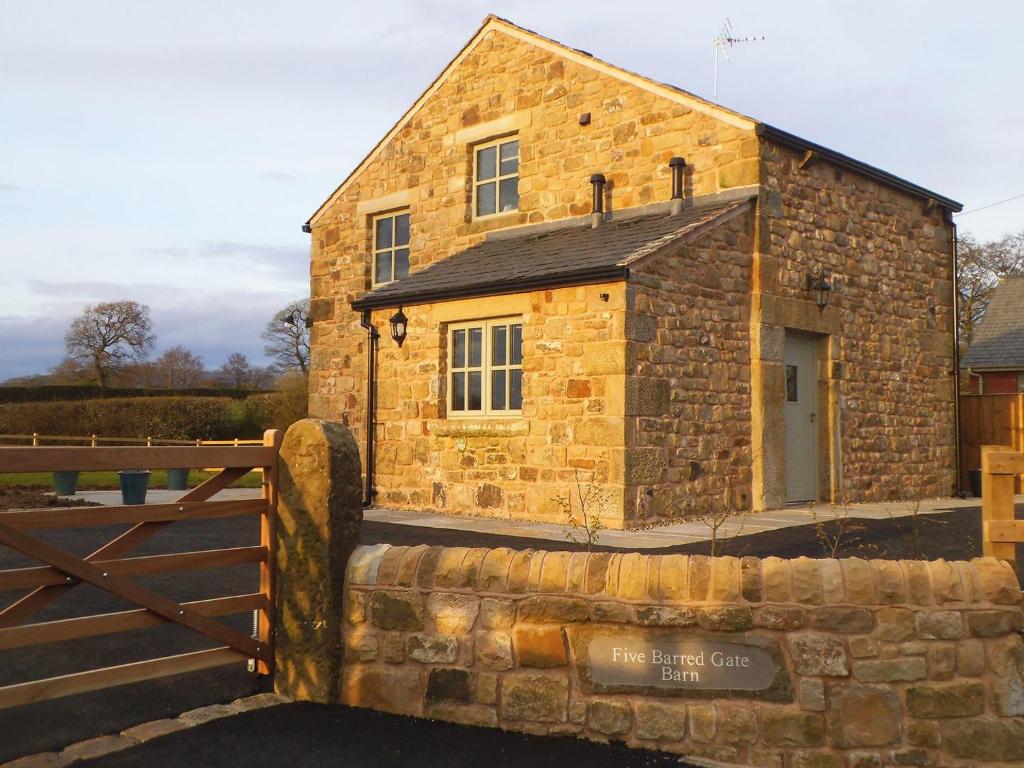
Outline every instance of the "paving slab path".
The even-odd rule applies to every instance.
[[[858,520],[887,520],[947,513],[954,510],[972,510],[980,507],[980,498],[938,498],[916,502],[906,501],[852,504],[844,506],[818,505],[798,505],[756,513],[739,514],[726,520],[717,531],[717,539],[727,539],[843,518]],[[432,512],[374,507],[364,511],[364,520],[370,522],[403,525],[525,539],[542,539],[551,542],[570,542],[581,539],[581,533],[565,525],[462,515],[445,515]],[[713,533],[707,523],[697,521],[688,521],[635,530],[601,530],[599,540],[602,546],[614,549],[651,550],[710,541]],[[120,504],[120,491],[88,491],[75,497],[101,504]],[[259,489],[230,488],[218,495],[217,499],[256,498],[261,494]],[[147,503],[172,503],[182,494],[178,491],[156,490],[147,494]],[[1024,496],[1017,496],[1016,503],[1024,503]]]

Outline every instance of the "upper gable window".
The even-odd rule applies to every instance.
[[[374,264],[373,284],[380,285],[407,276],[409,268],[409,211],[399,211],[373,217],[373,241]]]
[[[474,206],[475,216],[479,217],[517,210],[519,205],[519,140],[514,138],[505,138],[479,145],[474,150]]]

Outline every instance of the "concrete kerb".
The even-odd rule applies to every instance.
[[[216,704],[187,711],[174,718],[167,718],[140,724],[124,730],[117,734],[103,735],[69,745],[60,751],[44,752],[26,756],[1,764],[0,768],[61,768],[83,760],[96,758],[119,752],[158,737],[197,726],[218,719],[291,702],[288,697],[278,693],[263,693],[238,699],[228,704]]]

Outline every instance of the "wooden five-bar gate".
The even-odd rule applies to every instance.
[[[258,673],[271,674],[273,663],[274,551],[277,498],[277,465],[282,432],[267,431],[262,445],[193,447],[0,447],[0,473],[222,467],[219,472],[172,503],[131,506],[76,507],[0,512],[0,544],[38,562],[39,566],[0,570],[0,591],[28,591],[0,611],[0,651],[139,629],[169,622],[183,626],[217,642],[219,647],[0,687],[0,709],[149,679],[255,659]],[[260,545],[132,557],[131,551],[177,521],[233,517],[248,515],[260,516]],[[134,581],[135,576],[246,564],[259,564],[259,592],[180,603]],[[31,622],[36,613],[84,582],[136,605],[137,609],[69,619]],[[131,527],[87,556],[76,556],[33,535],[35,530],[103,526],[125,523]],[[264,471],[262,498],[216,501],[210,498],[256,468]],[[257,610],[259,631],[254,638],[217,621],[217,617]]]

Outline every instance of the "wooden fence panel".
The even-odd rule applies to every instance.
[[[961,451],[963,476],[962,481],[967,488],[969,470],[981,468],[981,446],[986,445],[998,445],[1011,447],[1017,451],[1024,451],[1024,394],[961,395],[961,432],[962,440]],[[1024,475],[1016,479],[1015,493],[1024,493]]]

